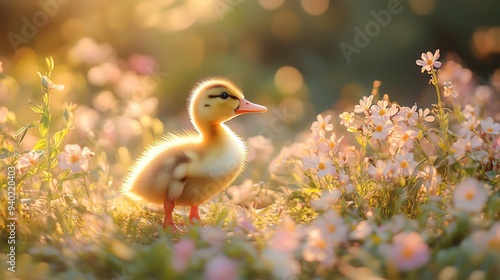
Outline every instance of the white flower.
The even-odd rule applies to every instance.
[[[364,220],[359,223],[358,223],[356,227],[349,235],[349,239],[352,240],[362,240],[367,238],[371,235],[373,231],[373,227],[372,226],[368,221]]]
[[[373,179],[380,180],[383,178],[388,177],[390,172],[392,169],[392,162],[386,162],[381,160],[377,160],[375,164],[376,165],[369,165],[367,172]]]
[[[41,83],[43,86],[45,88],[49,90],[55,89],[60,91],[64,90],[65,86],[60,84],[55,84],[46,76],[39,73],[38,73],[41,79]]]
[[[477,106],[476,107],[470,106],[472,105],[467,104],[464,109],[463,112],[464,117],[468,120],[469,119],[473,117],[475,118],[479,117],[481,109],[481,108]]]
[[[430,111],[427,107],[425,110],[422,110],[420,107],[419,112],[419,118],[426,122],[432,122],[436,119],[432,116],[429,116]]]
[[[422,187],[425,187],[426,191],[428,191],[431,189],[437,189],[442,180],[440,175],[437,172],[436,168],[432,166],[426,166],[423,171],[420,171],[417,176],[419,178],[423,179]]]
[[[397,154],[394,159],[394,162],[393,169],[396,174],[403,176],[411,176],[413,173],[417,165],[417,163],[414,159],[414,154],[412,153],[408,153],[404,154]]]
[[[456,90],[454,90],[454,86],[452,82],[448,81],[443,84],[444,86],[444,91],[443,93],[444,97],[449,97],[450,95],[454,98],[457,98],[458,96],[458,94]]]
[[[479,148],[482,146],[484,141],[476,135],[472,135],[468,134],[469,135],[465,135],[465,138],[460,138],[454,143],[453,143],[451,147],[455,152],[452,156],[457,160],[461,158],[467,153]]]
[[[336,257],[334,244],[329,244],[324,238],[323,233],[318,229],[314,228],[308,231],[308,233],[305,245],[303,249],[303,255],[305,261],[312,262],[318,261],[325,267],[330,267],[336,263],[337,257]]]
[[[436,60],[440,57],[440,52],[438,48],[433,55],[429,50],[427,53],[422,53],[421,58],[421,60],[416,60],[416,64],[420,66],[422,66],[421,72],[423,73],[424,71],[431,72],[432,69],[436,68],[436,69],[440,67],[442,63]]]
[[[414,140],[417,136],[417,132],[416,131],[409,128],[404,124],[402,124],[398,126],[395,126],[394,132],[391,136],[390,140],[396,147],[405,148],[409,150],[413,149],[414,145]]]
[[[355,113],[360,113],[365,112],[366,115],[372,104],[372,101],[374,96],[372,95],[371,95],[367,97],[365,96],[359,101],[359,105],[355,105],[354,110]]]
[[[352,123],[354,122],[354,113],[343,112],[343,113],[339,115],[340,120],[341,118],[340,125],[345,125],[347,127]]]
[[[316,200],[312,200],[311,205],[316,209],[326,209],[335,205],[340,197],[341,197],[341,191],[337,189],[334,189],[330,191],[326,190],[323,190],[321,196]]]
[[[384,117],[385,116],[392,116],[396,114],[398,110],[395,104],[392,104],[390,108],[387,107],[389,104],[387,100],[379,100],[376,105],[371,106],[371,114],[374,116]]]
[[[480,122],[482,130],[487,134],[498,135],[500,134],[500,125],[499,123],[495,123],[491,117],[489,117],[485,120],[481,120]]]
[[[466,136],[472,137],[475,133],[475,131],[477,127],[480,123],[475,117],[471,117],[469,118],[461,124],[462,127],[459,132],[459,136],[464,137],[468,137]]]
[[[373,123],[374,124],[372,137],[375,139],[380,140],[385,140],[389,134],[390,133],[392,132],[394,124],[386,117],[372,117]]]
[[[488,198],[487,191],[484,186],[481,182],[474,178],[468,178],[456,186],[454,191],[453,198],[454,205],[455,209],[468,212],[481,212]]]
[[[343,242],[347,240],[348,234],[347,236],[349,230],[347,226],[344,222],[341,216],[333,209],[329,209],[324,215],[319,217],[313,221],[312,225],[320,230],[322,235],[327,243],[338,243]]]
[[[37,162],[39,161],[43,154],[43,153],[39,152],[31,151],[29,153],[25,154],[19,158],[17,163],[16,165],[16,169],[18,173],[23,174],[30,168],[36,166]]]
[[[72,172],[87,171],[88,167],[89,159],[95,155],[89,148],[85,147],[83,149],[77,144],[67,144],[65,147],[65,151],[60,153],[58,157],[59,161],[59,167],[63,169],[70,168]]]
[[[313,154],[308,157],[304,159],[303,160],[304,167],[308,169],[312,169],[317,172],[318,177],[321,178],[325,177],[327,175],[336,175],[337,173],[336,168],[333,164],[332,159],[328,158],[326,154],[322,154],[316,155],[317,154]]]
[[[326,130],[327,131],[332,131],[333,129],[333,124],[329,123],[332,117],[331,115],[327,115],[324,117],[320,115],[317,115],[317,121],[313,122],[310,129],[312,130],[313,134],[313,135],[317,135],[324,136]]]
[[[350,180],[350,178],[342,169],[338,174],[338,181],[340,186],[346,189],[347,192],[350,193],[353,191],[354,191],[354,187]]]
[[[405,106],[401,107],[401,108],[394,118],[394,120],[400,122],[404,122],[410,125],[414,125],[416,124],[418,119],[418,115],[416,111],[417,110],[417,106],[415,105],[411,108]]]

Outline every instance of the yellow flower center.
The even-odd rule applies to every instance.
[[[318,239],[316,243],[317,247],[318,247],[322,249],[326,249],[327,245],[325,241],[321,239]]]
[[[382,116],[386,114],[388,112],[384,109],[382,109],[379,111],[379,115]]]
[[[318,164],[318,169],[323,170],[327,167],[326,166],[325,163],[321,162]]]
[[[488,133],[489,131],[489,133],[493,132],[493,128],[490,127],[486,129]]]
[[[474,197],[475,196],[474,191],[470,190],[465,194],[465,198],[468,200],[472,200]]]
[[[402,136],[402,140],[405,141],[407,141],[409,139],[409,135],[405,134]]]
[[[329,142],[329,146],[331,149],[335,148],[336,144],[332,141]]]
[[[430,66],[434,65],[433,64],[433,60],[429,58],[428,60],[427,58],[427,64]]]
[[[375,131],[380,132],[384,131],[383,130],[383,126],[381,125],[377,125],[375,129]]]
[[[400,167],[403,168],[407,168],[408,166],[408,162],[407,161],[403,161],[400,163]]]
[[[412,115],[411,111],[410,113],[409,111],[406,116],[408,118],[410,118]]]
[[[36,165],[36,161],[34,159],[30,159],[29,162],[30,165],[32,166]]]
[[[402,252],[402,257],[407,260],[412,258],[414,254],[415,253],[411,247],[407,246],[405,246],[402,251],[401,254]]]
[[[333,225],[329,225],[328,228],[328,232],[332,233],[336,231],[336,229],[335,225],[331,224]]]
[[[71,163],[75,163],[79,161],[80,157],[77,155],[72,154],[71,156],[70,154],[70,161]]]
[[[500,251],[500,238],[493,238],[488,241],[488,248],[494,249],[495,250]]]

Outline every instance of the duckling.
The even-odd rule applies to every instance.
[[[175,205],[185,205],[190,206],[189,218],[192,223],[194,219],[200,220],[198,209],[199,205],[205,202],[226,188],[243,170],[246,158],[246,148],[241,139],[224,123],[236,116],[247,113],[266,112],[266,107],[246,100],[241,90],[229,80],[222,78],[211,78],[197,83],[188,100],[189,117],[196,131],[169,134],[162,140],[151,145],[134,164],[124,182],[122,191],[129,196],[141,199],[154,204],[163,204],[165,215],[163,223],[163,228],[171,227],[176,230],[172,214]]]

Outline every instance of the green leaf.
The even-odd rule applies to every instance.
[[[30,99],[29,101],[29,105],[32,110],[36,113],[40,114],[41,116],[44,112],[44,110],[42,106],[34,104]]]
[[[54,145],[55,147],[59,147],[59,146],[62,142],[68,133],[70,131],[67,129],[65,129],[57,132],[53,135]]]
[[[48,114],[44,115],[42,115],[42,117],[40,121],[40,125],[39,129],[41,137],[45,137],[47,135],[49,128],[50,122],[50,118]]]
[[[11,157],[14,153],[9,151],[9,150],[5,148],[1,148],[0,151],[0,159],[3,159]]]
[[[33,150],[46,150],[46,139],[41,139],[39,140],[35,143],[35,144],[33,148]]]

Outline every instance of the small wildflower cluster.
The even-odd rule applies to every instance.
[[[399,105],[385,96],[380,100],[375,89],[349,111],[318,115],[303,139],[282,148],[273,159],[274,148],[270,139],[260,136],[248,138],[249,153],[248,176],[205,205],[200,206],[201,221],[188,226],[188,217],[175,213],[176,224],[186,224],[177,232],[164,231],[161,227],[163,213],[123,197],[118,191],[119,179],[130,164],[135,132],[151,139],[163,129],[153,117],[157,104],[149,89],[140,93],[130,90],[148,76],[123,69],[105,58],[115,55],[109,46],[84,38],[69,52],[72,59],[88,66],[87,80],[94,86],[104,88],[93,100],[94,108],[64,104],[60,113],[50,103],[56,91],[67,91],[70,86],[55,85],[50,78],[55,65],[52,59],[47,60],[49,71],[40,75],[43,104],[30,102],[30,108],[41,118],[18,129],[14,111],[0,106],[0,171],[0,202],[9,199],[5,188],[7,167],[15,167],[18,190],[17,210],[19,237],[26,246],[19,247],[16,277],[20,279],[33,278],[34,272],[42,279],[150,278],[161,279],[365,279],[447,278],[497,279],[500,275],[497,265],[500,261],[500,124],[484,99],[489,91],[483,85],[470,89],[469,71],[457,64],[441,63],[439,51],[425,53],[416,62],[430,77],[430,83],[436,88],[437,102],[432,108]],[[0,209],[0,229],[7,227],[5,209]],[[460,104],[462,94],[474,91],[468,104]],[[0,258],[1,276],[7,259],[3,254]],[[146,57],[135,57],[130,66],[145,61]],[[256,170],[267,167],[269,175]],[[8,236],[1,234],[0,241],[6,242]]]

